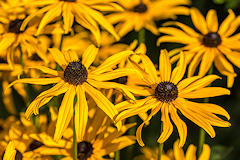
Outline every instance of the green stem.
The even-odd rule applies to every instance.
[[[73,114],[73,159],[76,160],[77,160],[77,142],[76,135],[75,122],[75,114]]]
[[[145,28],[141,28],[139,32],[138,33],[138,43],[140,44],[141,43],[145,43]]]
[[[163,151],[163,147],[164,143],[159,143],[159,149],[158,160],[161,160],[162,153]],[[161,123],[160,136],[163,130],[163,123],[161,120]]]
[[[200,128],[199,134],[199,138],[198,151],[197,156],[199,157],[201,155],[203,148],[203,146],[205,142],[205,137],[206,133],[204,129]],[[213,72],[213,66],[212,64],[208,72],[208,75],[211,75]],[[210,102],[209,101],[209,97],[205,97],[207,98],[204,98],[203,102],[206,103]],[[208,87],[211,87],[211,84],[209,84]]]
[[[119,150],[115,152],[115,160],[120,160],[120,150]]]

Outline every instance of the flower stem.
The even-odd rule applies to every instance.
[[[164,143],[159,143],[159,149],[158,160],[162,160],[161,159],[163,148]],[[161,135],[163,128],[163,122],[161,121],[160,135]]]
[[[77,160],[77,142],[76,135],[75,122],[75,114],[73,114],[73,159],[76,160]]]
[[[141,28],[139,32],[138,33],[138,43],[140,44],[141,43],[145,43],[145,28]]]
[[[128,146],[127,149],[128,160],[132,160],[133,158],[134,149],[134,145],[130,145],[132,146]],[[134,127],[130,128],[128,132],[128,135],[135,135],[136,129],[135,125]],[[137,121],[137,116],[133,116],[128,119],[129,121],[127,122],[132,123],[136,123]]]
[[[201,155],[203,148],[203,146],[205,142],[205,137],[206,133],[204,129],[200,128],[199,135],[199,140],[198,149],[197,156],[199,157]],[[208,75],[211,75],[213,72],[213,66],[212,64],[208,72]],[[203,99],[204,103],[208,103],[209,101],[209,97]],[[209,87],[212,85],[210,84],[207,86]]]
[[[115,160],[120,160],[120,150],[119,150],[115,152]]]

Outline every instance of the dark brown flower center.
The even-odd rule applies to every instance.
[[[34,140],[30,145],[30,147],[29,145],[30,150],[34,150],[42,146],[44,144],[36,140]]]
[[[217,33],[209,33],[205,35],[204,36],[202,41],[203,45],[205,45],[207,47],[216,47],[221,44],[221,38],[219,34]]]
[[[127,82],[128,76],[124,76],[122,77],[120,77],[112,80],[110,81],[118,83],[122,84],[126,84]]]
[[[24,31],[20,31],[20,28],[22,24],[23,20],[17,19],[15,20],[10,22],[9,27],[9,32],[15,33],[18,34],[23,32]]]
[[[76,0],[59,0],[61,1],[72,2],[76,2]]]
[[[178,89],[176,85],[171,82],[163,82],[159,83],[155,89],[155,97],[160,101],[164,102],[169,103],[175,100],[178,96]]]
[[[147,6],[145,4],[141,3],[140,4],[134,7],[134,12],[143,13],[147,11]]]
[[[64,72],[64,80],[69,83],[75,85],[84,84],[82,83],[86,82],[88,75],[88,73],[85,66],[79,61],[77,62],[69,62],[69,63]]]
[[[86,141],[83,141],[77,144],[77,156],[79,160],[87,160],[87,158],[91,157],[91,156],[93,153],[93,148],[91,143]]]

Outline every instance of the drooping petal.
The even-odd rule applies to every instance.
[[[185,143],[187,136],[187,127],[184,121],[183,122],[179,116],[178,117],[177,110],[173,107],[175,106],[170,105],[169,110],[171,117],[172,120],[176,126],[178,130],[179,136],[180,138],[179,147],[183,147],[183,146]]]
[[[163,105],[161,109],[161,119],[163,127],[162,129],[163,129],[161,134],[158,140],[156,141],[159,143],[164,143],[169,137],[172,133],[173,131],[173,127],[169,117],[169,107],[170,107],[168,103],[163,103]]]
[[[69,88],[65,94],[62,101],[61,105],[59,109],[58,117],[56,125],[56,128],[54,136],[54,141],[58,142],[61,138],[63,134],[64,130],[65,131],[69,124],[71,119],[72,119],[73,113],[73,104],[76,91],[76,87],[73,85],[69,85]]]
[[[110,119],[114,121],[115,123],[116,114],[117,116],[118,112],[114,105],[99,91],[87,83],[83,83],[84,90],[91,96],[96,103],[98,107],[108,115]],[[120,130],[122,124],[120,123],[122,122],[118,122],[116,125],[119,130]]]
[[[203,53],[202,60],[200,66],[198,75],[200,76],[204,76],[209,70],[214,60],[214,57],[215,59],[217,53],[215,52],[216,50],[212,48],[208,48],[204,54]]]
[[[62,13],[64,25],[63,25],[65,32],[66,35],[70,30],[73,24],[74,20],[74,16],[71,10],[72,10],[72,6],[71,3],[64,3],[62,9],[63,10]]]
[[[236,16],[235,16],[234,12],[230,9],[228,9],[229,15],[227,17],[221,24],[218,31],[218,34],[223,35],[226,33],[229,28],[230,24],[232,23]]]
[[[77,140],[78,138],[81,142],[83,140],[83,136],[84,136],[87,123],[88,119],[88,105],[86,100],[85,91],[84,91],[82,86],[80,85],[78,85],[76,89],[77,99],[77,101],[75,107],[75,128],[76,126]]]

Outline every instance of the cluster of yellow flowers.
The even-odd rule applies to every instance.
[[[240,33],[235,33],[240,24],[240,16],[236,16],[230,8],[228,17],[219,25],[216,11],[212,9],[207,12],[206,19],[197,8],[190,8],[191,0],[41,0],[5,0],[0,2],[0,73],[3,92],[2,99],[4,105],[9,114],[6,119],[0,119],[0,157],[4,160],[88,160],[119,159],[119,150],[134,144],[136,140],[142,148],[143,155],[135,157],[136,160],[178,160],[182,159],[191,160],[210,160],[210,147],[202,141],[198,149],[198,156],[196,155],[197,147],[190,145],[185,155],[182,148],[185,144],[187,137],[187,126],[183,119],[185,117],[203,129],[201,134],[208,133],[212,139],[216,135],[213,126],[226,127],[231,125],[227,120],[231,119],[227,111],[220,106],[206,102],[209,97],[213,97],[231,94],[228,89],[220,87],[212,87],[210,83],[222,77],[212,74],[213,64],[221,74],[227,76],[227,87],[232,88],[236,75],[230,61],[240,68]],[[145,29],[158,36],[157,45],[167,42],[179,43],[185,46],[168,51],[164,48],[159,55],[159,64],[154,64],[148,56],[145,41],[149,40],[145,35]],[[162,116],[158,119],[161,127],[158,140],[159,148],[155,150],[145,147],[142,138],[142,132],[144,125],[149,125],[151,120],[158,112]],[[191,16],[192,21],[198,32],[184,24],[176,21],[167,21],[159,27],[155,22],[161,20],[177,19],[177,15]],[[172,122],[176,126],[179,136],[172,149],[165,153],[162,150],[164,142],[168,140],[174,129]],[[128,45],[120,41],[132,30],[138,33],[139,38]],[[138,127],[135,118],[137,114],[143,121]],[[198,103],[192,100],[205,97],[205,103]],[[20,102],[16,100],[17,96],[24,101],[25,106],[19,106]],[[125,134],[128,130],[134,131],[134,135]],[[122,159],[127,159],[128,155],[122,155]]]

